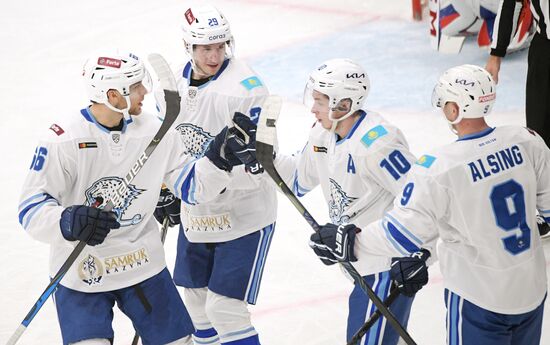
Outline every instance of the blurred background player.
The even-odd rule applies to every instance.
[[[460,51],[465,36],[472,36],[477,34],[477,42],[480,47],[490,47],[492,40],[495,21],[499,7],[499,0],[442,0],[429,2],[432,20],[430,20],[432,41],[435,48],[443,52],[456,53]],[[510,11],[511,19],[509,33],[509,52],[520,50],[528,47],[535,31],[531,14],[529,10],[529,0],[519,1],[512,0]],[[448,38],[461,37],[458,51],[446,51],[444,45],[448,44]]]
[[[522,345],[540,344],[544,302],[547,291],[546,261],[537,228],[536,213],[529,210],[538,209],[541,214],[550,216],[550,151],[538,134],[531,130],[518,126],[489,127],[483,117],[490,113],[496,97],[494,81],[487,71],[478,66],[462,65],[447,70],[440,78],[433,91],[432,104],[442,110],[458,140],[421,157],[410,171],[401,196],[395,199],[394,208],[385,215],[383,219],[372,223],[356,236],[355,247],[347,247],[348,257],[365,253],[393,256],[417,252],[410,257],[394,258],[391,271],[401,289],[408,291],[419,290],[427,281],[426,258],[436,250],[431,243],[439,237],[438,254],[444,282],[447,311],[447,344]]]
[[[112,318],[114,302],[131,319],[144,344],[191,344],[194,327],[167,269],[157,224],[152,216],[162,181],[177,182],[180,175],[187,179],[192,169],[197,200],[208,200],[218,195],[230,178],[227,172],[218,168],[207,158],[195,161],[184,153],[185,148],[179,144],[179,136],[174,130],[167,133],[142,169],[132,182],[123,198],[115,198],[117,189],[160,127],[160,122],[150,114],[139,115],[150,79],[142,61],[132,53],[102,53],[89,58],[85,64],[83,74],[91,105],[81,110],[70,123],[52,125],[39,143],[24,186],[19,207],[19,221],[27,232],[36,239],[51,245],[50,266],[51,277],[55,274],[72,251],[78,239],[88,244],[55,291],[55,301],[64,344],[107,345],[113,342]],[[101,209],[111,200],[115,207],[108,212]],[[178,194],[187,187],[179,184]],[[217,137],[218,141],[226,139],[224,134]]]
[[[401,189],[406,174],[416,159],[409,151],[407,142],[399,129],[385,121],[380,115],[363,107],[370,88],[370,82],[367,74],[361,66],[349,59],[332,59],[323,63],[311,73],[304,94],[304,102],[314,115],[316,120],[306,145],[300,154],[288,160],[281,156],[276,161],[280,172],[296,195],[303,196],[317,186],[321,185],[333,224],[324,225],[319,233],[313,235],[321,243],[333,243],[337,240],[332,235],[339,226],[345,231],[356,231],[355,227],[345,227],[348,222],[358,222],[366,224],[381,217],[391,206],[394,198]],[[359,255],[355,267],[382,300],[386,299],[392,286],[389,273],[390,263],[389,258]],[[349,308],[347,334],[348,342],[376,308],[357,284],[349,297]],[[385,319],[381,317],[364,338],[364,344],[397,344],[399,337],[392,327],[386,327]],[[406,327],[413,298],[400,295],[390,308],[402,325]],[[315,248],[324,264],[331,265],[335,263],[329,256],[323,258],[323,247]],[[352,243],[355,232],[348,234]]]
[[[220,344],[246,345],[259,344],[258,335],[251,322],[248,304],[256,304],[264,267],[274,230],[276,216],[277,200],[273,184],[263,173],[263,169],[251,155],[246,165],[231,170],[232,182],[212,201],[202,203],[197,201],[193,189],[182,195],[182,214],[174,276],[175,283],[182,287],[185,302],[197,331],[194,336],[196,344]],[[180,133],[190,155],[198,158],[203,156],[215,133],[236,121],[252,138],[250,145],[254,145],[254,131],[263,102],[268,92],[260,78],[244,63],[233,57],[234,43],[228,20],[222,13],[212,6],[198,6],[187,9],[184,13],[182,26],[185,48],[190,60],[177,72],[179,92],[182,96],[181,112],[175,124],[176,130]],[[217,164],[222,168],[233,165],[224,160],[218,160]],[[232,120],[234,112],[242,113]],[[230,161],[236,158],[228,155]]]

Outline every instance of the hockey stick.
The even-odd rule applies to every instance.
[[[361,339],[378,320],[382,314],[378,308],[353,336],[347,344],[348,345],[357,345]],[[397,288],[393,287],[389,295],[385,301],[384,300],[384,305],[388,308],[395,300],[399,296],[400,292]]]
[[[169,218],[170,217],[166,216],[163,221],[160,235],[162,244],[164,244],[167,233],[167,232],[169,225]],[[136,330],[131,344],[133,345],[137,345],[140,337]]]
[[[262,164],[265,170],[282,192],[286,196],[305,219],[315,232],[319,232],[320,226],[285,183],[275,168],[273,158],[273,147],[276,137],[276,123],[282,104],[282,99],[277,96],[269,96],[264,103],[262,109],[256,135],[256,153],[258,161]],[[364,291],[392,326],[408,345],[417,345],[395,317],[367,284],[350,262],[339,262],[350,275],[358,286]]]
[[[115,190],[115,194],[112,200],[109,200],[104,208],[105,211],[111,211],[115,205],[122,199],[128,190],[128,186],[142,168],[167,132],[175,121],[179,113],[179,102],[177,102],[177,108],[167,109],[164,121],[152,140],[123,179],[123,183]],[[67,259],[63,264],[44,291],[27,314],[22,322],[6,343],[6,345],[14,345],[25,331],[28,326],[46,301],[53,293],[65,275],[81,253],[86,245],[86,241],[79,241]],[[151,54],[148,58],[150,63],[160,79],[161,85],[165,91],[165,96],[178,96],[176,82],[171,70],[168,64],[160,54]]]

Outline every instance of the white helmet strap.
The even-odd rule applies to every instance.
[[[123,109],[119,109],[114,106],[109,102],[108,97],[106,100],[103,104],[108,108],[113,111],[122,114],[125,120],[129,120],[130,118],[129,112],[130,106],[130,97],[128,96],[123,96],[126,101],[126,107]]]

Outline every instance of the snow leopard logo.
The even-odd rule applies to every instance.
[[[330,193],[329,210],[331,221],[335,224],[340,224],[347,223],[353,215],[352,216],[344,215],[343,214],[357,198],[353,197],[349,197],[337,182],[333,179],[329,179],[330,183]]]
[[[214,137],[209,133],[202,129],[202,128],[192,124],[186,123],[182,123],[177,126],[176,129],[182,136],[184,140],[184,143],[187,149],[185,153],[190,155],[196,158],[202,157],[208,145]]]
[[[87,206],[94,206],[100,208],[104,208],[109,200],[116,200],[115,195],[117,188],[124,183],[122,178],[116,177],[104,177],[93,183],[85,192]],[[138,189],[135,185],[129,184],[126,193],[113,208],[121,227],[133,225],[140,223],[142,220],[142,214],[137,214],[129,219],[121,219],[125,212],[131,204],[145,189]]]
[[[103,266],[100,260],[92,255],[88,254],[89,255],[82,260],[78,266],[78,274],[82,281],[90,286],[94,285],[98,285],[102,284],[102,280],[104,272]]]

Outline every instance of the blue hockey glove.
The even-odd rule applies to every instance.
[[[154,212],[154,216],[157,221],[162,224],[165,218],[168,217],[169,221],[168,225],[172,227],[181,223],[180,212],[181,200],[176,197],[170,190],[166,188],[161,188],[160,194],[156,208]]]
[[[241,113],[236,112],[233,118],[234,127],[229,129],[227,141],[225,149],[226,156],[232,163],[235,157],[240,162],[245,165],[245,170],[250,173],[255,174],[261,174],[264,170],[261,164],[257,161],[256,154],[256,130],[257,126],[253,123],[249,117]]]
[[[410,297],[414,296],[422,287],[428,283],[428,270],[426,262],[430,255],[429,251],[425,249],[421,249],[420,251],[413,253],[408,257],[392,258],[390,273],[391,278],[397,283],[397,287],[403,295]]]
[[[89,246],[94,246],[102,243],[111,230],[120,228],[120,224],[116,219],[115,213],[111,211],[107,212],[100,209],[82,205],[75,205],[65,209],[61,215],[60,222],[60,226],[63,237],[69,241],[74,241],[78,240],[86,242]]]
[[[334,224],[329,223],[321,227],[319,231],[311,235],[309,245],[324,264],[329,265],[342,261],[347,262],[355,262],[357,259],[354,254],[354,250],[355,236],[360,230],[352,224],[342,225],[338,226]]]
[[[229,162],[229,158],[226,155],[226,143],[228,135],[228,127],[226,126],[221,130],[219,134],[215,136],[208,146],[205,152],[205,156],[217,167],[222,170],[230,172],[233,166],[242,164],[239,160],[235,159]]]

